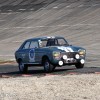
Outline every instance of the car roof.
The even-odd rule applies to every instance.
[[[43,40],[48,39],[52,39],[55,38],[53,39],[58,38],[62,38],[64,37],[56,36],[47,36],[49,37],[44,37],[32,38],[26,40],[26,41],[37,40]]]

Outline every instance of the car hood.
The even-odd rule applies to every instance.
[[[79,49],[83,49],[84,51],[84,48],[76,46],[52,46],[48,48],[52,50],[52,51],[56,51],[67,52],[78,52]]]

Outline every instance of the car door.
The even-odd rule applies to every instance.
[[[32,40],[30,44],[29,51],[28,53],[29,63],[40,63],[38,62],[39,56],[38,58],[39,53],[38,55],[39,45],[37,40]]]
[[[22,59],[23,63],[28,63],[28,55],[30,43],[30,41],[26,41],[20,51],[20,58]]]

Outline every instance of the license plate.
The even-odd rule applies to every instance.
[[[75,61],[75,59],[73,58],[68,58],[66,61],[66,63],[74,63]]]

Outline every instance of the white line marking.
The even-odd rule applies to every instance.
[[[77,7],[83,7],[85,5],[80,5]]]
[[[11,56],[11,57],[15,55],[0,55],[0,57],[4,57],[2,56],[7,57]]]
[[[52,27],[62,27],[67,26],[71,27],[76,26],[87,26],[85,25],[92,26],[100,26],[100,24],[83,24],[79,23],[81,24],[68,25],[67,24],[63,25],[59,25],[49,26],[41,26],[29,27],[13,27],[1,28],[0,29],[19,29],[23,28],[21,29],[27,28],[28,29],[35,28],[39,28]]]
[[[52,7],[55,9],[59,8],[56,6],[57,7]]]
[[[72,6],[68,5],[70,6],[66,6],[66,8],[70,8]]]
[[[45,10],[47,8],[40,8],[41,10]]]
[[[20,13],[22,12],[10,12],[12,11],[5,13],[1,12],[0,14],[3,15],[7,15]]]
[[[8,10],[6,11],[12,12],[12,10]]]
[[[94,4],[91,6],[100,6],[100,4]]]
[[[35,9],[33,8],[29,10],[33,11]]]
[[[25,11],[27,9],[18,9],[21,11]]]
[[[1,15],[7,14],[5,15],[13,14],[11,13],[1,13]]]
[[[22,41],[11,41],[14,43],[22,43]]]

